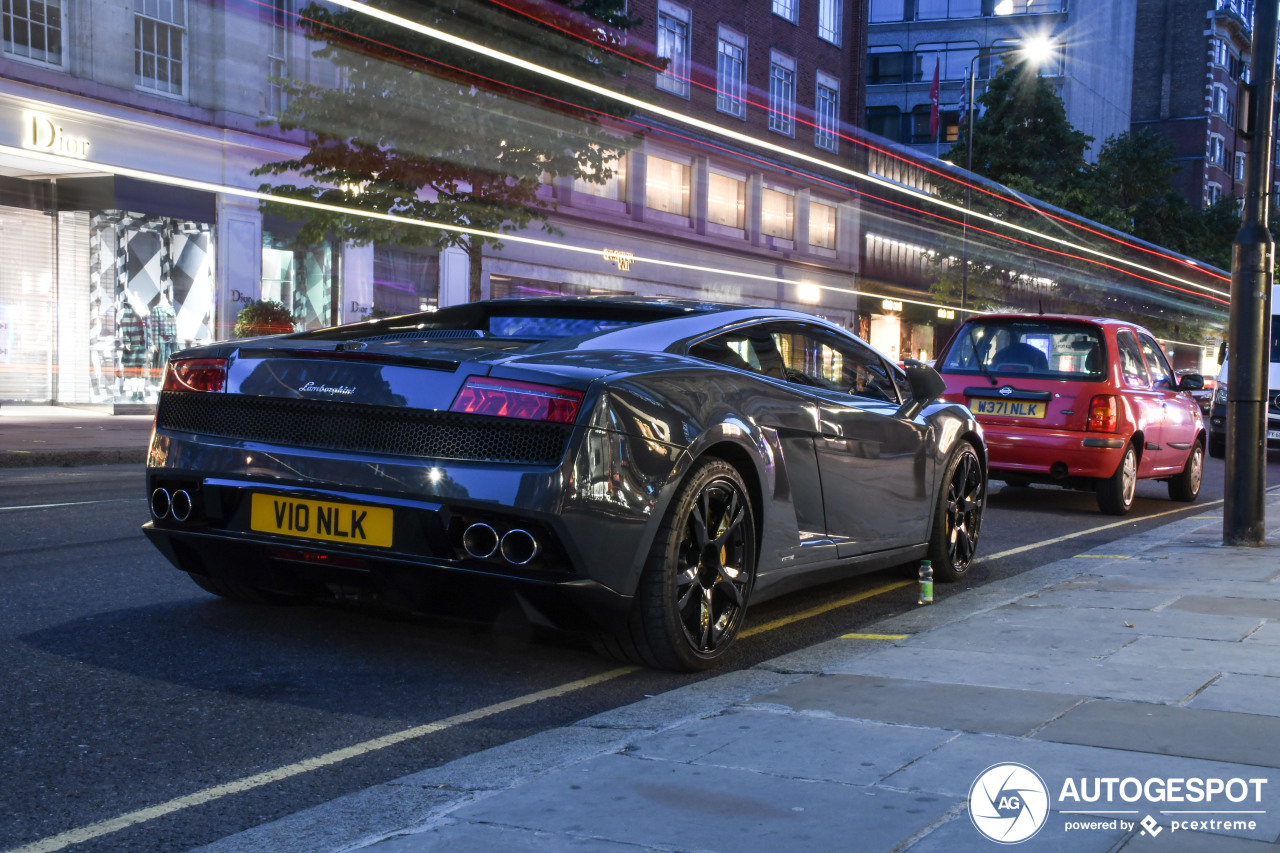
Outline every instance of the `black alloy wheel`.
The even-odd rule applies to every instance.
[[[746,486],[735,468],[722,460],[710,459],[695,467],[686,478],[653,542],[626,629],[599,642],[601,651],[621,659],[663,669],[695,671],[710,667],[729,649],[743,621],[756,574],[756,545],[754,517]]]
[[[940,489],[928,555],[937,580],[948,582],[959,580],[969,572],[976,550],[985,504],[987,483],[977,451],[967,441],[960,444],[947,463]]]

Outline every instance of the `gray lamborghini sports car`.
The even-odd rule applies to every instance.
[[[965,407],[936,401],[944,385],[929,366],[909,362],[905,371],[838,327],[803,313],[681,301],[556,298],[488,301],[324,330],[219,343],[176,353],[168,364],[146,466],[151,519],[142,528],[164,555],[204,589],[227,598],[259,602],[370,595],[396,606],[468,616],[513,600],[534,623],[590,633],[605,653],[650,666],[687,670],[708,667],[730,648],[751,602],[851,574],[929,558],[940,580],[956,580],[968,571],[978,539],[986,493],[986,451],[980,426]]]

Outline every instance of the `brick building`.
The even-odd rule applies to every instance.
[[[1132,128],[1151,130],[1173,140],[1181,169],[1175,184],[1194,207],[1201,208],[1226,196],[1242,197],[1247,143],[1238,132],[1242,90],[1251,78],[1253,0],[1138,0],[1138,28],[1145,36],[1136,41],[1134,55]]]

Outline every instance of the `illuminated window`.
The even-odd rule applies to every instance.
[[[842,25],[843,5],[842,0],[819,0],[819,10],[818,33],[819,37],[837,46],[841,44],[842,34]]]
[[[604,164],[602,170],[605,176],[602,181],[591,180],[597,173],[589,167],[583,167],[584,177],[574,178],[574,192],[596,197],[622,201],[625,197],[626,157],[622,156]]]
[[[811,201],[809,208],[809,234],[808,239],[811,246],[834,250],[836,246],[836,219],[837,209],[833,205]]]
[[[5,54],[60,67],[63,62],[63,0],[3,0],[0,15],[3,20],[3,50]]]
[[[1217,134],[1210,134],[1208,143],[1207,154],[1209,162],[1220,167],[1224,164],[1225,150],[1225,142],[1223,137]]]
[[[708,222],[741,229],[745,227],[745,181],[719,173],[711,172],[708,177]]]
[[[138,88],[179,96],[185,95],[186,31],[185,0],[134,0],[135,46],[135,83]]]
[[[795,60],[783,54],[773,51],[771,58],[769,93],[769,105],[770,113],[768,125],[770,130],[789,136],[794,135],[795,85]]]
[[[761,234],[789,240],[793,238],[794,226],[794,197],[790,194],[780,191],[766,188],[762,192]]]
[[[815,134],[814,143],[816,147],[833,152],[837,152],[838,146],[839,82],[833,77],[818,71],[815,101]]]
[[[746,38],[740,34],[721,26],[719,31],[717,61],[717,110],[739,118],[745,117],[745,82]]]
[[[662,0],[659,5],[657,51],[658,56],[669,60],[666,69],[657,75],[656,86],[660,89],[685,97],[689,95],[690,11]]]
[[[648,154],[646,161],[646,207],[659,211],[688,217],[690,188],[689,179],[690,170],[689,165]]]

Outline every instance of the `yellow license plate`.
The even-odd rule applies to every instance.
[[[973,413],[982,415],[1044,419],[1047,409],[1047,402],[1034,402],[1021,400],[988,399],[976,398],[970,400],[969,407]]]
[[[393,510],[388,508],[320,501],[255,493],[252,495],[250,527],[254,531],[310,539],[380,547],[392,546]]]

